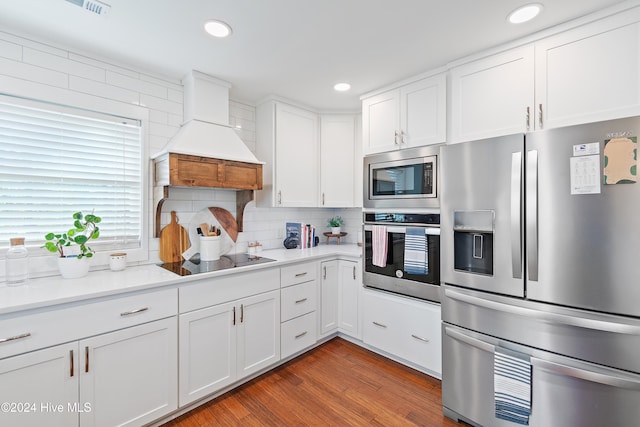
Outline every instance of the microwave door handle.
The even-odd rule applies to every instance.
[[[522,232],[521,228],[522,184],[522,152],[512,153],[511,178],[510,213],[511,248],[512,266],[512,277],[518,279],[522,279]]]

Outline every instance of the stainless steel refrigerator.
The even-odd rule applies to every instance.
[[[441,153],[442,190],[441,221],[443,364],[443,410],[448,417],[483,426],[515,426],[514,421],[495,416],[499,405],[498,384],[502,384],[496,366],[499,352],[512,352],[528,363],[528,411],[521,424],[536,426],[621,426],[640,425],[640,182],[636,182],[637,137],[640,133],[640,118],[629,118],[444,146]]]

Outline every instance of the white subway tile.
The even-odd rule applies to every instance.
[[[108,70],[114,71],[121,74],[127,75],[133,78],[139,78],[140,73],[123,66],[117,65],[114,63],[108,62],[105,60],[73,52],[69,52],[68,55],[69,59],[80,62],[100,68]]]
[[[168,114],[168,120],[167,124],[172,126],[179,127],[183,124],[183,117],[180,113],[180,115],[174,114]]]
[[[41,42],[37,41],[32,37],[28,39],[17,35],[6,32],[0,31],[0,39],[10,42],[15,43],[24,47],[28,47],[50,53],[56,55],[64,57],[68,57],[68,52],[64,50],[49,44],[45,42]]]
[[[101,82],[105,82],[105,70],[100,68],[65,58],[60,56],[34,49],[24,47],[23,62],[39,66],[45,68]]]
[[[166,99],[168,91],[166,87],[161,86],[154,83],[143,81],[137,78],[133,78],[113,71],[106,71],[106,83],[122,88],[150,95],[161,98]]]
[[[140,100],[141,104],[151,109],[155,109],[169,113],[182,116],[183,114],[183,108],[182,103],[167,100],[145,94],[140,94]]]
[[[179,79],[173,79],[168,77],[158,76],[154,76],[144,73],[140,73],[139,78],[143,81],[149,82],[159,86],[165,87],[169,90],[182,92],[182,84]]]
[[[182,86],[178,89],[168,88],[168,93],[167,98],[168,100],[182,104],[184,102],[183,91]]]
[[[0,72],[5,75],[14,77],[47,85],[59,87],[68,87],[68,76],[63,73],[24,63],[0,57]]]
[[[69,76],[69,85],[70,89],[81,92],[109,99],[135,104],[140,102],[139,95],[137,92],[132,91],[121,88],[115,87],[111,85],[90,80],[75,76]]]
[[[149,109],[149,120],[156,123],[165,124],[165,125],[169,124],[169,114],[165,112],[160,111],[151,109],[150,111]]]
[[[0,57],[2,57],[18,61],[22,60],[22,50],[23,48],[19,45],[15,43],[5,41],[0,39]]]
[[[178,128],[159,123],[150,122],[148,127],[150,135],[160,136],[170,138],[174,136],[178,129]]]

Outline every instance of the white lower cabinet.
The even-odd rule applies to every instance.
[[[217,391],[280,360],[280,291],[268,292],[182,314],[179,319],[180,339],[179,349],[180,364],[179,404],[183,406]]]
[[[361,284],[361,277],[358,262],[345,260],[333,260],[320,263],[322,276],[321,287],[321,334],[325,335],[338,331],[359,339],[358,321],[359,317],[359,296]]]
[[[174,316],[86,339],[10,357],[0,360],[0,401],[9,403],[9,412],[4,411],[0,416],[0,425],[37,426],[140,426],[159,418],[177,409],[177,332],[176,317]]]
[[[79,342],[80,358],[80,395],[79,406],[81,426],[139,426],[150,422],[177,409],[177,333],[176,316],[83,340]]]
[[[74,342],[0,360],[0,400],[4,405],[9,404],[0,415],[0,424],[7,426],[34,426],[65,427],[78,425],[79,415],[77,411],[69,411],[69,405],[79,404],[78,371],[78,343]]]
[[[300,352],[316,343],[317,339],[317,276],[318,262],[308,262],[282,268],[281,287],[281,354],[283,359]]]
[[[321,263],[321,287],[320,291],[321,299],[320,304],[321,320],[320,335],[326,335],[335,332],[338,328],[339,321],[338,317],[339,295],[339,273],[338,260],[325,261]]]
[[[415,300],[374,291],[364,290],[363,295],[363,342],[384,352],[412,363],[426,370],[435,376],[441,377],[442,368],[440,316],[440,305]]]

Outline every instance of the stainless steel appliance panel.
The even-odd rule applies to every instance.
[[[524,204],[524,182],[523,169],[524,135],[518,134],[498,138],[444,146],[441,151],[441,174],[443,178],[443,189],[441,217],[442,237],[442,277],[444,282],[486,291],[522,297],[525,293],[523,278],[523,231],[522,223]],[[470,250],[479,245],[479,235],[484,234],[492,235],[492,268],[483,273],[472,268],[464,269],[456,265],[456,233],[473,233],[468,240],[475,241]],[[491,231],[485,225],[487,215],[492,218]],[[457,239],[459,246],[463,239]]]
[[[440,145],[432,145],[375,154],[365,156],[363,162],[363,208],[374,209],[401,210],[408,208],[412,209],[439,208],[440,204],[439,198],[440,194],[439,163]],[[384,191],[384,186],[376,180],[376,169],[380,170],[397,168],[401,171],[405,169],[412,174],[411,165],[421,165],[426,163],[426,174],[419,177],[414,173],[408,187],[395,192],[392,180],[396,178],[389,177],[388,185],[392,187],[388,191]],[[376,189],[380,191],[376,194]]]
[[[443,322],[478,331],[527,346],[541,349],[592,362],[633,372],[640,373],[640,319],[591,312],[585,310],[560,307],[547,304],[478,292],[444,285],[441,300]]]
[[[640,214],[640,183],[602,185],[600,194],[571,194],[571,159],[574,155],[574,147],[595,142],[599,145],[598,179],[602,180],[604,161],[604,141],[615,135],[628,133],[632,136],[640,135],[640,118],[630,118],[530,133],[526,135],[527,157],[527,298],[606,312],[639,316],[640,286],[636,286],[640,273],[640,234],[638,230]]]
[[[450,418],[467,422],[473,425],[489,427],[506,427],[516,424],[495,418],[493,393],[494,383],[493,373],[494,351],[498,346],[522,353],[530,356],[532,368],[532,405],[529,425],[533,427],[547,427],[551,426],[574,427],[628,426],[637,425],[640,414],[640,375],[546,352],[443,323],[443,353],[447,355],[443,360],[443,375],[449,379],[442,384],[444,414]]]

